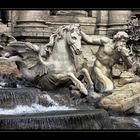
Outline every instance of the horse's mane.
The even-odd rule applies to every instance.
[[[58,39],[62,39],[64,34],[64,31],[68,32],[74,30],[74,29],[78,29],[79,30],[80,25],[78,24],[71,24],[69,25],[65,25],[61,26],[50,36],[50,40],[48,44],[45,45],[48,46],[53,46],[55,41],[55,38],[58,37]]]

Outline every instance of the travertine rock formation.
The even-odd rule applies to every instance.
[[[131,83],[123,86],[123,87],[116,89],[116,92],[114,89],[114,91],[111,95],[107,96],[102,99],[101,100],[101,104],[104,108],[114,110],[112,111],[124,112],[129,110],[133,108],[138,104],[140,103],[140,82],[135,82],[137,83]]]
[[[18,68],[17,67],[16,63],[8,60],[9,59],[4,58],[0,58],[0,75],[14,75],[15,77],[19,77],[19,79],[22,75],[22,74]]]

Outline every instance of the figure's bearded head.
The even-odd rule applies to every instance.
[[[113,39],[113,43],[114,42],[116,47],[126,47],[126,43],[128,39],[128,34],[126,32],[122,31],[118,32],[118,33],[114,35]]]
[[[118,33],[114,35],[113,40],[116,40],[114,41],[122,39],[128,40],[128,34],[127,33],[123,31],[119,31]]]

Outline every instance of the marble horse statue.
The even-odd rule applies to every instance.
[[[81,39],[80,28],[79,24],[72,24],[70,25],[62,26],[57,29],[50,37],[50,40],[48,44],[40,46],[27,42],[19,42],[21,41],[14,42],[9,44],[9,47],[11,47],[20,54],[21,62],[19,58],[17,63],[19,67],[19,68],[22,72],[25,77],[30,80],[35,79],[35,77],[39,77],[39,80],[38,85],[43,89],[48,90],[52,90],[57,88],[61,86],[66,86],[70,87],[71,84],[76,89],[83,95],[87,95],[90,93],[96,97],[100,96],[94,92],[95,91],[91,92],[93,89],[93,83],[91,79],[87,69],[85,68],[80,68],[79,69],[78,64],[75,60],[76,56],[81,54],[82,52],[81,47]]]

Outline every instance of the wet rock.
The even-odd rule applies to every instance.
[[[39,104],[44,106],[47,107],[53,106],[57,106],[60,104],[58,103],[51,98],[50,95],[49,96],[47,92],[42,92],[42,95],[39,96],[39,103],[38,101]]]
[[[119,116],[115,117],[117,116],[111,116],[110,118],[112,122],[113,126],[113,129],[118,130],[116,129],[120,130],[118,129],[124,130],[128,129],[126,130],[133,130],[131,129],[136,130],[140,129],[140,118],[135,116],[130,116],[126,117],[125,115],[125,117]]]
[[[58,104],[61,106],[65,106],[74,108],[79,110],[83,109],[87,110],[91,110],[96,108],[100,108],[98,104],[99,104],[100,100],[99,98],[97,99],[96,99],[89,95],[87,96],[85,96],[81,94],[79,94],[79,91],[74,90],[72,91],[67,88],[59,88],[58,90],[54,91],[45,91],[41,92],[44,94],[40,97],[39,96],[40,102],[40,104],[46,106],[50,106]],[[53,102],[54,100],[55,102],[55,103]]]
[[[140,82],[140,77],[131,72],[125,71],[123,71],[120,76],[120,79],[118,81],[119,86],[122,86],[126,84],[131,83]]]

